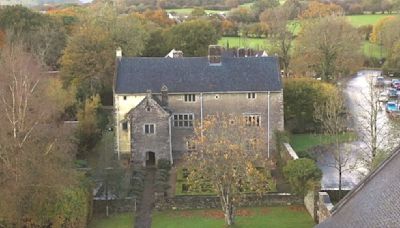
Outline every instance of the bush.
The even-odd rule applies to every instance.
[[[157,168],[160,169],[170,170],[171,169],[171,165],[169,160],[163,159],[159,159],[158,161]]]
[[[287,165],[283,169],[284,175],[286,179],[288,179],[290,185],[293,193],[294,193],[302,197],[306,195],[308,191],[313,190],[314,186],[319,185],[322,175],[322,172],[313,160],[305,158],[300,158],[300,159],[288,161]]]
[[[295,78],[284,80],[284,119],[286,128],[292,133],[297,133],[316,132],[320,131],[320,124],[313,119],[315,106],[325,103],[330,98],[332,93],[337,89],[334,85],[313,79],[307,78]]]

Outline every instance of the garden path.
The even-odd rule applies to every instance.
[[[149,228],[151,227],[152,219],[152,210],[154,206],[154,182],[156,169],[154,168],[147,168],[146,170],[146,174],[144,182],[144,189],[142,197],[136,216],[134,228]]]

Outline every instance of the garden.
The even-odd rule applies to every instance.
[[[240,208],[237,212],[236,227],[251,227],[255,228],[268,227],[293,228],[312,228],[315,224],[306,210],[303,206],[292,206],[271,207],[249,208]],[[201,228],[205,227],[216,228],[224,227],[224,216],[222,211],[217,209],[210,209],[206,210],[193,210],[171,211],[155,212],[153,215],[152,227],[155,228],[185,228],[183,227]],[[97,219],[90,224],[88,228],[119,228],[132,227],[134,223],[133,219],[133,215],[128,213]]]

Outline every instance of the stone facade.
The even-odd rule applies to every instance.
[[[155,106],[150,108],[151,111],[147,111],[146,104],[148,98],[144,95],[137,95],[131,97],[127,95],[119,95],[114,99],[118,101],[120,110],[128,111],[124,103],[132,108],[125,116],[123,112],[117,113],[119,121],[119,125],[117,129],[119,137],[119,143],[127,152],[127,148],[131,148],[131,152],[134,160],[145,161],[145,152],[149,151],[156,152],[157,159],[161,158],[173,161],[181,158],[184,153],[188,150],[187,144],[188,140],[193,134],[193,127],[174,127],[173,120],[174,115],[185,114],[189,114],[193,115],[193,121],[201,121],[209,115],[214,115],[218,113],[227,113],[235,115],[245,115],[252,114],[260,116],[261,127],[266,131],[265,139],[269,144],[269,150],[265,152],[275,156],[274,130],[284,130],[283,113],[283,95],[281,91],[277,92],[257,92],[254,99],[248,99],[248,92],[214,93],[188,93],[195,96],[195,102],[185,102],[185,94],[168,94],[168,105],[161,107],[161,93],[152,93],[150,105]],[[156,134],[148,137],[143,137],[143,125],[146,123],[155,123]],[[126,131],[121,130],[127,119],[127,115],[131,116],[128,123],[129,127]],[[142,99],[139,104],[137,100],[138,96]],[[169,129],[171,132],[171,138],[169,135]],[[172,151],[172,157],[168,154]],[[171,148],[168,146],[171,142]]]
[[[152,98],[151,93],[140,102],[137,107],[131,110],[128,114],[128,119],[124,122],[126,131],[130,131],[132,158],[134,161],[143,163],[143,165],[155,165],[159,159],[172,160],[171,152],[170,135],[171,126],[170,125],[170,113],[165,110]]]

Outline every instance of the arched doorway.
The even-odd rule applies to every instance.
[[[155,153],[150,151],[146,152],[146,163],[145,161],[146,167],[152,166],[155,166]]]

